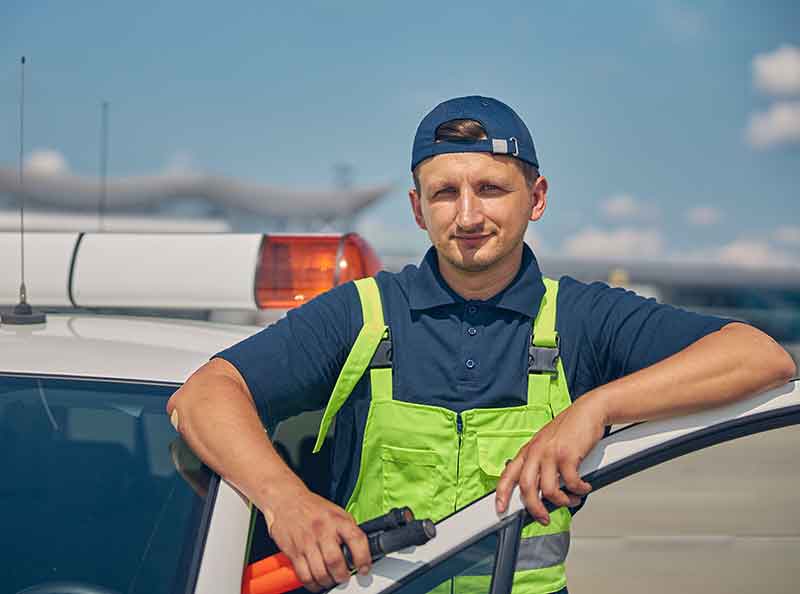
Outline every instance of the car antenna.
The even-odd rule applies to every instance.
[[[25,282],[24,235],[24,214],[25,196],[23,166],[24,136],[25,64],[25,56],[21,56],[21,63],[20,110],[19,165],[20,218],[21,272],[21,282],[19,292],[19,303],[10,311],[3,312],[0,316],[0,322],[7,324],[25,325],[32,324],[40,324],[46,322],[46,317],[44,313],[33,309],[27,302],[27,292]]]

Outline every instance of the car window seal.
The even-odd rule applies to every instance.
[[[195,590],[198,578],[207,539],[211,518],[216,501],[221,479],[217,473],[213,473],[205,500],[193,547],[192,556],[187,573],[185,590],[185,594],[193,594]]]
[[[518,536],[523,522],[522,517],[525,513],[523,509],[500,519],[497,523],[461,542],[456,546],[440,556],[420,565],[410,572],[383,590],[380,594],[390,594],[395,591],[436,568],[477,543],[489,535],[497,533],[499,535],[505,530],[510,527]],[[496,569],[497,558],[495,554],[493,573]]]
[[[800,424],[800,405],[789,406],[732,419],[700,429],[638,452],[598,470],[589,473],[582,478],[593,486],[592,492],[641,471],[659,464],[708,447],[757,433],[788,426]]]
[[[519,512],[514,515],[514,521],[498,534],[497,550],[496,550],[489,594],[504,594],[511,591],[521,538],[521,533],[526,513]]]
[[[22,372],[0,371],[0,378],[5,377],[33,379],[55,379],[75,381],[83,381],[127,384],[173,388],[177,388],[181,386],[182,382],[176,382],[127,378],[113,377],[61,374],[34,372]]]

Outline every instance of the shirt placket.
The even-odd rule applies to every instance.
[[[461,328],[460,344],[461,344],[459,365],[460,369],[459,376],[464,382],[471,383],[476,379],[480,370],[480,353],[479,342],[481,334],[480,319],[482,311],[481,306],[473,302],[466,302],[464,305]]]

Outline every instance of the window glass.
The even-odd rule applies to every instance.
[[[210,474],[179,440],[166,415],[165,404],[175,387],[156,385],[63,379],[0,376],[0,543],[0,581],[3,591],[16,592],[42,582],[69,581],[131,594],[162,594],[184,591]]]
[[[491,578],[494,568],[498,536],[498,532],[493,532],[472,545],[455,553],[443,561],[435,565],[399,588],[392,594],[424,594],[430,592],[434,594],[450,594],[451,587],[455,586],[455,591],[471,594],[484,594],[490,592]]]

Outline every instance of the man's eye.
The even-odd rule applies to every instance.
[[[446,187],[438,190],[434,193],[434,196],[442,196],[450,194],[454,192],[455,192],[455,188],[451,187]]]
[[[503,191],[501,190],[503,189],[496,185],[492,184],[482,184],[480,187],[480,191],[483,192],[496,192]]]

